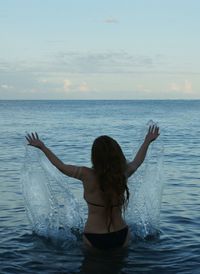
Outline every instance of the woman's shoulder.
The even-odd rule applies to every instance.
[[[80,167],[83,173],[84,172],[89,174],[92,173],[90,174],[94,173],[94,169],[86,166],[82,166]]]
[[[95,174],[94,169],[89,167],[83,166],[82,165],[81,170],[83,180],[87,182],[88,181],[92,180],[96,177]]]

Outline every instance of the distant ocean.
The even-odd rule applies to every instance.
[[[98,273],[102,274],[111,273],[153,273],[167,273],[200,274],[200,100],[147,100],[97,101],[93,100],[83,101],[46,101],[0,101],[0,242],[0,274],[13,273]],[[164,161],[163,174],[163,182],[164,186],[160,216],[160,235],[149,239],[133,240],[127,249],[112,254],[108,252],[92,254],[82,247],[81,240],[73,246],[62,246],[56,245],[50,241],[33,233],[26,214],[21,184],[25,152],[25,141],[24,136],[26,132],[37,131],[46,144],[66,163],[90,166],[90,151],[93,140],[100,135],[110,135],[119,142],[127,158],[132,159],[143,140],[144,132],[149,119],[159,123],[161,133],[159,138],[164,148],[163,157]],[[73,192],[80,198],[82,194],[81,184],[77,181],[71,184]]]

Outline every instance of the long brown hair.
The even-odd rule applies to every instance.
[[[92,147],[92,151],[91,158],[94,170],[95,170],[100,187],[101,191],[104,192],[105,205],[106,209],[108,226],[108,231],[110,231],[110,227],[112,222],[112,216],[113,200],[115,201],[115,205],[121,205],[124,211],[125,211],[129,198],[129,192],[127,184],[126,170],[127,162],[125,157],[119,144],[112,138],[104,135],[97,138],[94,142]]]

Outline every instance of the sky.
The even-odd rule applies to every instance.
[[[112,99],[200,99],[200,37],[199,33],[200,25],[200,1],[196,0],[71,0],[0,0],[0,99]]]

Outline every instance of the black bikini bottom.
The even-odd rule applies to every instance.
[[[128,232],[128,226],[127,226],[122,229],[114,232],[100,234],[94,233],[84,233],[85,236],[92,246],[99,249],[109,249],[121,247],[123,246],[126,240]]]

